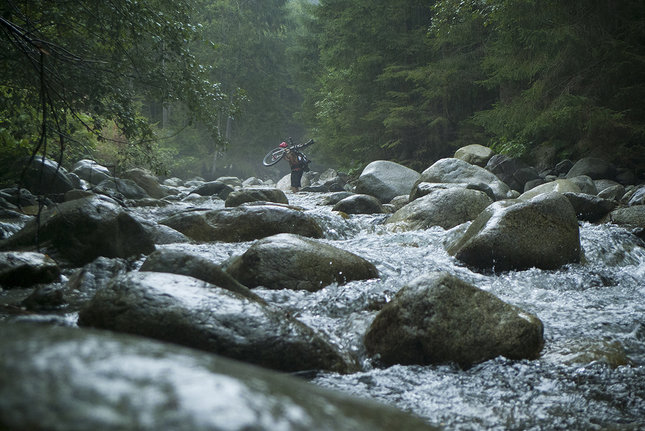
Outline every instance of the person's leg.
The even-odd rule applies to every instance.
[[[291,189],[294,193],[298,192],[300,187],[301,187],[301,178],[303,174],[303,170],[292,170],[291,173]]]

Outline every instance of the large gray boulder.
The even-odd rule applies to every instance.
[[[587,221],[593,223],[599,221],[617,206],[617,202],[607,199],[603,199],[599,197],[584,193],[570,193],[568,192],[563,194],[569,200],[573,207],[579,220]]]
[[[420,174],[414,170],[394,162],[379,160],[370,163],[364,169],[358,179],[356,186],[356,192],[371,195],[377,198],[383,203],[387,203],[396,196],[409,194],[420,176]]]
[[[5,184],[11,186],[19,184],[35,195],[48,195],[56,201],[61,201],[58,197],[62,197],[64,193],[74,188],[73,184],[69,178],[66,170],[55,161],[41,156],[36,156],[32,159],[29,157],[21,158],[17,160],[5,161],[0,167],[0,184]]]
[[[125,335],[83,329],[0,323],[2,350],[0,359],[0,428],[8,430],[97,431],[120,430],[157,431],[164,430],[187,431],[296,430],[331,430],[344,431],[367,430],[383,431],[395,429],[417,431],[434,429],[420,419],[391,407],[315,386],[297,378],[244,364],[207,353]]]
[[[460,148],[454,153],[454,158],[460,159],[470,164],[479,166],[484,167],[490,159],[494,154],[493,150],[488,147],[483,146],[478,144],[471,144]]]
[[[310,328],[282,311],[239,294],[188,276],[167,273],[145,272],[132,272],[114,278],[79,312],[79,326],[88,326],[144,336],[222,355],[231,358],[282,371],[321,370],[347,372],[355,366],[320,335]]]
[[[529,200],[539,195],[555,192],[562,193],[581,193],[580,187],[572,181],[565,179],[556,179],[556,180],[537,186],[525,192],[517,198],[521,200]]]
[[[449,229],[476,218],[480,212],[493,202],[485,193],[481,191],[456,187],[458,188],[437,189],[431,193],[409,203],[397,211],[387,220],[388,224],[395,223],[407,229],[426,229],[433,226],[439,226],[445,229]]]
[[[134,168],[128,170],[122,174],[122,178],[132,180],[148,194],[151,198],[160,199],[168,195],[168,193],[161,186],[158,178],[150,172],[144,169],[138,168]]]
[[[41,250],[54,258],[57,262],[80,266],[90,262],[99,256],[112,257],[126,257],[151,253],[155,248],[153,241],[140,223],[118,205],[96,196],[61,203],[43,211],[39,220],[31,220],[18,232],[4,241],[0,241],[0,250],[13,250],[34,251],[39,244]]]
[[[444,158],[436,162],[422,173],[419,182],[438,183],[463,183],[475,185],[482,184],[488,185],[492,190],[497,200],[509,198],[513,196],[510,188],[493,173],[481,167],[470,164],[462,160],[454,158]]]
[[[146,259],[139,270],[150,272],[165,272],[190,276],[225,289],[235,292],[255,300],[261,300],[258,296],[253,293],[245,286],[241,284],[222,269],[221,266],[201,256],[192,254],[181,250],[163,249],[151,253]]]
[[[150,197],[145,190],[134,181],[130,179],[112,178],[103,181],[91,189],[96,193],[103,194],[118,200],[129,199],[142,199]]]
[[[407,364],[430,364],[454,362],[466,367],[501,355],[511,359],[535,359],[543,347],[543,324],[537,317],[447,273],[433,273],[417,278],[401,289],[389,303],[384,306],[372,323],[365,337],[365,345],[369,355],[376,356],[382,365]]]
[[[366,194],[353,194],[342,199],[333,206],[332,211],[340,211],[349,214],[376,214],[385,212],[383,206],[377,197]]]
[[[501,154],[497,154],[490,158],[486,165],[486,169],[495,174],[497,177],[511,188],[521,193],[524,190],[526,182],[538,179],[539,177],[537,170],[519,159],[506,156]]]
[[[212,196],[217,195],[220,199],[225,199],[234,189],[233,187],[221,181],[214,181],[208,182],[199,185],[190,192],[197,194],[201,196]]]
[[[26,287],[40,283],[49,283],[60,280],[60,269],[54,260],[45,254],[34,252],[0,252],[0,287],[6,288],[17,287]]]
[[[558,192],[539,195],[531,200],[518,203],[508,202],[496,202],[483,211],[473,222],[461,238],[448,247],[449,254],[477,269],[498,271],[527,269],[533,267],[544,269],[555,269],[565,264],[580,262],[580,244],[579,229],[575,211],[568,199]]]
[[[99,185],[102,181],[107,180],[113,177],[111,173],[107,167],[103,166],[92,160],[84,159],[75,163],[72,168],[72,173],[92,185]]]
[[[242,189],[233,191],[226,196],[225,205],[227,207],[235,207],[245,203],[262,201],[265,202],[269,202],[285,204],[289,203],[288,199],[282,190],[275,188],[244,188]]]
[[[587,157],[579,160],[573,165],[566,175],[567,178],[571,178],[583,175],[590,176],[593,180],[600,179],[608,179],[613,180],[616,175],[616,167],[611,163],[603,159],[594,157]]]
[[[316,291],[334,282],[341,284],[354,280],[370,279],[378,277],[378,271],[372,263],[354,254],[322,242],[290,234],[280,234],[256,242],[243,254],[232,259],[225,265],[226,271],[243,284],[251,288],[261,286],[272,289],[297,289]]]
[[[603,219],[603,221],[616,224],[624,227],[645,229],[645,205],[635,205],[633,206],[619,208],[612,211]]]
[[[316,238],[322,237],[322,229],[313,217],[300,210],[291,207],[279,205],[243,205],[241,206],[216,210],[183,212],[161,220],[160,223],[170,227],[197,241],[216,241],[233,242],[248,241],[265,237],[280,233],[291,233]]]

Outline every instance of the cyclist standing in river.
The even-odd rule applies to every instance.
[[[289,149],[287,142],[282,142],[279,146],[286,149],[285,155],[284,157],[290,165],[291,173],[291,191],[294,193],[298,192],[301,186],[301,179],[303,174],[308,168],[308,164],[309,162],[304,154],[294,149]]]

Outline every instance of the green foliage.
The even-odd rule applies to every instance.
[[[190,120],[205,123],[214,138],[218,136],[216,117],[226,107],[225,98],[217,84],[212,84],[190,50],[189,42],[198,36],[198,27],[189,22],[193,1],[150,0],[146,1],[117,0],[97,2],[87,0],[50,2],[18,1],[4,2],[0,8],[0,43],[2,48],[0,58],[5,88],[12,89],[11,94],[4,94],[7,105],[29,117],[30,128],[26,131],[16,119],[8,116],[1,118],[5,127],[6,145],[18,149],[27,141],[42,154],[49,154],[52,150],[48,143],[54,142],[60,154],[74,148],[77,155],[91,150],[103,137],[101,131],[109,123],[118,127],[124,161],[136,153],[140,154],[142,163],[154,164],[149,143],[155,139],[154,127],[141,113],[139,99],[144,98],[162,99],[165,104],[181,102],[189,106]],[[94,135],[90,138],[82,129]]]

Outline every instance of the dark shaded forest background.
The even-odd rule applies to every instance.
[[[645,3],[641,0],[320,0],[109,0],[102,2],[87,0],[32,1],[6,0],[0,6],[0,158],[45,154],[67,165],[86,157],[118,170],[143,165],[162,175],[213,178],[223,175],[264,176],[268,170],[260,165],[264,154],[291,135],[297,143],[313,137],[318,143],[310,148],[316,171],[329,166],[356,173],[371,160],[388,159],[421,170],[464,145],[478,143],[544,168],[564,158],[574,159],[595,154],[642,174],[645,162]]]

